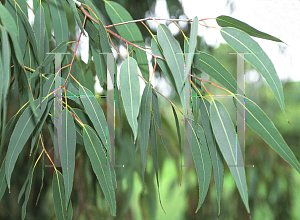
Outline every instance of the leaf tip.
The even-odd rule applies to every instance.
[[[250,212],[248,213],[250,220],[251,218],[251,213]]]

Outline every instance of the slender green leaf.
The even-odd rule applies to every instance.
[[[86,88],[80,85],[79,89],[79,93],[81,101],[84,107],[86,112],[93,124],[95,129],[100,137],[101,141],[103,147],[106,147],[106,121],[105,116],[102,109],[99,105],[97,101],[91,91],[90,91]]]
[[[73,216],[73,211],[72,202],[70,201],[68,206],[66,220],[72,220]]]
[[[218,208],[218,215],[220,215],[220,207],[221,197],[223,185],[223,158],[221,153],[219,149],[216,144],[215,138],[213,135],[213,133],[210,121],[210,103],[204,98],[199,98],[200,102],[198,106],[200,106],[201,116],[207,142],[208,147],[210,152],[211,159],[213,167],[214,175],[214,179],[217,192]]]
[[[35,15],[34,26],[34,32],[36,37],[40,60],[42,61],[45,55],[44,50],[45,31],[45,24],[44,13],[44,9],[42,5],[39,5],[39,6]]]
[[[63,8],[63,6],[60,0],[50,0],[49,3],[52,20],[55,37],[56,45],[59,45],[62,41],[68,42],[69,37],[68,36],[68,27],[67,18]]]
[[[110,169],[111,167],[106,165],[106,154],[101,146],[100,140],[99,139],[93,129],[87,125],[84,125],[83,130],[83,138],[86,151],[90,159],[94,173],[96,174],[97,178],[102,189],[106,199],[111,209],[111,214],[116,217],[116,206],[115,191],[111,177],[111,173]]]
[[[216,20],[219,26],[224,27],[231,27],[236,28],[240,30],[245,32],[251,36],[274,41],[279,42],[284,42],[279,39],[275,37],[260,31],[241,21],[236,19],[229,16],[221,15],[216,18]]]
[[[190,35],[189,44],[189,48],[188,53],[190,54],[185,54],[185,59],[186,64],[185,75],[184,82],[186,81],[190,72],[193,59],[195,50],[196,48],[197,43],[198,27],[198,17],[196,16],[193,21],[191,25]],[[183,87],[183,83],[181,87],[182,89]]]
[[[151,83],[147,83],[146,87],[144,89],[141,102],[140,112],[140,116],[139,116],[141,119],[139,127],[141,134],[141,143],[140,141],[141,149],[141,153],[142,169],[142,173],[143,185],[144,183],[144,177],[147,160],[147,150],[149,133],[151,116],[151,112],[152,92],[152,88]]]
[[[249,99],[245,97],[245,120],[248,126],[265,140],[268,145],[273,149],[286,161],[300,173],[300,165],[297,159],[294,154],[288,146],[279,132],[273,123],[263,110],[255,103]],[[239,104],[244,105],[244,104],[239,102]],[[244,111],[239,113],[244,114]]]
[[[68,205],[73,185],[73,181],[75,165],[76,140],[74,137],[76,136],[75,125],[74,121],[72,116],[67,108],[65,108],[62,113],[62,145],[60,155],[64,181],[65,191],[65,197],[66,207],[68,207]]]
[[[6,176],[8,187],[10,189],[10,181],[11,175],[18,157],[25,144],[39,121],[45,110],[47,106],[48,100],[45,96],[49,94],[53,87],[54,80],[52,75],[49,79],[45,85],[43,91],[44,97],[40,108],[39,100],[35,100],[34,103],[36,107],[36,110],[38,117],[34,116],[29,105],[21,116],[16,125],[11,137],[7,152],[6,169]]]
[[[198,206],[196,212],[199,210],[205,199],[208,189],[210,181],[211,173],[211,161],[208,149],[205,135],[203,130],[200,125],[196,123],[192,125],[189,119],[187,119],[188,128],[192,129],[191,130],[191,140],[188,134],[188,140],[191,148],[194,161],[196,168],[198,178],[199,188],[199,197]]]
[[[54,204],[56,216],[58,220],[65,220],[66,218],[66,213],[65,198],[64,183],[63,176],[56,168],[53,175],[53,194]]]
[[[52,37],[52,24],[51,19],[50,12],[47,1],[43,1],[41,2],[44,9],[45,25],[46,30],[46,34],[49,41]]]
[[[16,56],[16,58],[18,62],[22,67],[23,64],[23,58],[20,47],[18,41],[17,37],[18,35],[18,30],[15,22],[13,18],[6,8],[1,4],[0,5],[0,17],[2,24],[5,28],[9,34],[12,40],[14,48],[14,52]]]
[[[184,104],[183,99],[183,94],[180,90],[183,84],[184,76],[184,63],[183,54],[179,44],[175,39],[172,34],[170,30],[164,25],[160,24],[158,28],[158,32],[157,34],[159,43],[162,48],[164,54],[166,59],[166,61],[171,71],[175,81],[176,86],[176,90],[180,96],[180,97],[182,104]]]
[[[77,23],[82,33],[85,35],[84,28],[83,30],[83,25],[80,19],[78,12],[76,8],[75,2],[72,0],[68,0],[68,2],[75,17]]]
[[[121,36],[122,37],[132,43],[134,43],[140,46],[144,47],[145,45],[142,35],[136,23],[130,23],[128,24],[120,25],[115,27],[118,32]],[[128,21],[132,21],[133,19],[126,9],[124,8],[119,4],[115,2],[111,1],[105,1],[105,7],[106,11],[112,22],[114,24],[120,23]],[[147,57],[146,52],[143,51],[138,49],[136,52],[137,52],[137,61],[143,77],[147,80],[148,80],[149,76],[149,70]],[[131,45],[130,45],[129,46],[130,51],[132,47]]]
[[[5,159],[2,163],[0,170],[0,202],[6,190],[7,186],[7,184],[5,178]]]
[[[224,28],[221,30],[221,34],[227,43],[237,52],[252,53],[252,54],[245,55],[245,59],[253,65],[262,75],[266,80],[266,81],[275,95],[283,112],[286,116],[283,91],[282,85],[278,76],[275,69],[273,64],[267,55],[262,49],[257,42],[252,39],[248,34],[244,32],[234,28]]]
[[[106,70],[106,66],[103,54],[99,54],[100,52],[100,51],[91,46],[90,48],[92,49],[93,58],[95,65],[96,73],[99,80],[101,86],[103,86],[105,81],[106,81],[106,75],[107,71]]]
[[[180,128],[177,114],[174,107],[173,106],[172,104],[171,107],[172,105],[172,109],[175,121],[177,132],[178,139],[179,145],[180,159],[181,165],[180,163],[181,167],[180,165],[181,169],[181,174],[182,172],[182,158],[181,160],[182,154],[181,139]],[[180,183],[181,185],[181,181],[180,179]]]
[[[238,141],[236,141],[236,133],[233,124],[229,115],[227,111],[221,103],[214,99],[210,107],[210,118],[213,131],[217,142],[225,160],[228,165],[231,172],[236,183],[238,189],[246,208],[248,213],[250,212],[247,189],[245,172],[244,163],[241,150]]]
[[[138,67],[136,62],[133,58],[129,57],[123,62],[123,63],[120,70],[120,89],[125,111],[129,124],[130,125],[134,135],[134,140],[136,140],[137,134],[137,130],[138,126],[137,121],[137,117],[139,112],[140,100],[140,88],[138,74]]]
[[[216,58],[209,54],[201,52],[198,53],[200,54],[195,54],[195,58],[194,62],[195,68],[196,68],[203,71],[215,79],[222,84],[226,88],[232,92],[235,93],[237,92],[237,83],[235,79],[233,77],[228,71]]]
[[[170,69],[167,63],[164,61],[160,59],[157,59],[156,61],[164,74],[167,78],[171,85],[174,89],[176,92],[176,84],[174,78]],[[158,42],[157,37],[158,36],[154,36],[151,41],[151,48],[153,53],[158,56],[163,57],[164,57],[162,49]]]

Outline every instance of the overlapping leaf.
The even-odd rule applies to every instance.
[[[11,175],[18,157],[25,144],[38,123],[46,108],[47,107],[48,99],[46,96],[50,91],[53,87],[53,76],[48,79],[48,80],[44,87],[43,93],[45,98],[43,98],[42,105],[39,104],[39,100],[35,100],[34,103],[36,107],[36,112],[39,117],[35,117],[29,105],[18,121],[13,132],[8,146],[6,164],[5,169],[6,167],[6,176],[8,187],[10,189],[10,181]]]
[[[237,52],[252,53],[252,54],[245,55],[245,59],[251,63],[262,75],[266,80],[266,81],[275,95],[284,114],[286,115],[282,85],[273,64],[267,55],[262,49],[257,42],[252,39],[248,34],[244,32],[234,28],[224,28],[221,30],[221,34],[227,43]]]
[[[67,208],[69,206],[68,205],[73,185],[73,181],[75,165],[75,159],[76,141],[75,136],[76,138],[75,125],[75,124],[72,116],[67,108],[65,108],[62,113],[62,145],[60,149],[60,155],[62,168],[63,172],[63,176],[65,189],[65,203]]]
[[[53,175],[53,183],[52,181],[53,187],[53,193],[54,205],[56,216],[58,220],[65,220],[66,218],[66,213],[65,196],[63,175],[62,175],[56,168]]]
[[[190,74],[191,67],[197,43],[198,27],[198,17],[196,16],[193,21],[191,25],[190,36],[189,43],[189,47],[188,54],[185,54],[185,61],[186,65],[185,74],[184,82],[187,80],[188,76],[188,74]],[[180,87],[183,88],[183,85]]]
[[[86,151],[90,159],[94,173],[96,174],[97,178],[102,189],[106,199],[111,209],[111,214],[116,217],[116,206],[115,191],[112,180],[111,175],[112,174],[110,170],[112,167],[107,166],[106,163],[106,155],[102,147],[99,139],[93,129],[87,125],[84,125],[83,130],[83,138]]]
[[[188,124],[187,128],[192,130],[191,131],[192,136],[187,135],[188,137],[189,144],[191,148],[194,161],[196,168],[198,178],[199,188],[199,197],[198,206],[196,212],[199,210],[205,199],[208,189],[210,181],[211,173],[211,161],[206,141],[205,135],[203,130],[200,126],[199,124],[195,123],[192,125],[189,119],[186,120],[187,124]]]
[[[178,43],[173,36],[171,32],[165,25],[161,24],[160,24],[158,28],[158,32],[157,34],[159,43],[162,48],[164,54],[166,59],[166,61],[173,75],[176,87],[176,90],[180,96],[180,97],[182,104],[184,104],[183,99],[183,95],[181,91],[180,91],[184,81],[184,65],[183,54],[179,44]]]
[[[142,173],[143,185],[144,183],[144,176],[147,160],[147,151],[149,132],[150,126],[151,112],[152,92],[152,87],[150,82],[149,81],[144,89],[141,102],[140,113],[139,117],[141,117],[139,127],[141,135],[140,138],[141,155],[142,165]]]
[[[214,179],[217,192],[218,206],[218,215],[220,215],[220,207],[221,197],[223,185],[223,158],[221,153],[219,149],[216,144],[215,138],[213,134],[212,128],[210,122],[210,103],[204,98],[199,98],[200,103],[199,103],[198,107],[200,107],[201,117],[206,138],[208,147],[210,154],[213,167],[214,175]]]
[[[79,89],[79,93],[81,101],[84,107],[86,112],[93,124],[95,129],[99,136],[103,147],[106,147],[106,121],[105,116],[102,109],[99,105],[92,92],[90,91],[86,88],[80,85]]]
[[[126,9],[124,8],[119,4],[115,2],[111,1],[105,1],[105,9],[113,24],[122,23],[128,21],[132,21],[133,19]],[[135,23],[130,23],[128,24],[121,25],[115,27],[122,37],[127,40],[140,46],[144,47],[145,45],[142,35],[138,27]],[[149,70],[147,57],[145,52],[141,50],[137,50],[137,61],[143,77],[147,80],[148,80],[149,76]],[[129,45],[129,49],[133,48]]]
[[[44,57],[44,48],[45,30],[45,24],[44,13],[44,9],[42,5],[39,5],[35,15],[34,26],[34,32],[36,37],[39,57],[42,61]]]
[[[129,57],[124,61],[124,62],[121,67],[120,72],[120,86],[121,96],[122,98],[125,111],[129,124],[130,125],[134,135],[134,140],[136,140],[138,127],[137,118],[139,112],[140,100],[140,88],[138,76],[138,67],[136,62],[133,58]]]
[[[17,35],[18,37],[18,30],[15,22],[13,18],[6,8],[1,4],[0,5],[0,18],[3,26],[5,27],[11,38],[13,43],[15,54],[17,60],[20,65],[23,65],[23,58],[20,47],[19,45]]]
[[[53,27],[54,32],[55,36],[56,45],[59,45],[62,41],[68,42],[69,37],[68,36],[68,24],[66,15],[64,11],[63,6],[60,0],[50,0],[49,5],[52,19]]]
[[[265,140],[270,146],[272,148],[286,161],[300,173],[300,165],[294,154],[288,146],[279,132],[273,123],[261,108],[255,103],[248,98],[244,97],[245,100],[245,120],[248,126]],[[242,105],[244,105],[244,103],[237,102]],[[243,114],[244,112],[239,112]]]
[[[274,41],[279,42],[284,42],[279,39],[275,37],[260,31],[241,21],[236,19],[229,16],[221,15],[216,18],[216,20],[219,26],[224,27],[233,27],[243,31],[252,36],[260,38]]]
[[[221,103],[217,100],[213,100],[210,107],[210,118],[213,131],[217,142],[224,158],[229,167],[241,196],[248,213],[250,212],[247,189],[245,172],[244,163],[241,150],[238,141],[236,141],[236,133],[230,117],[227,111]]]

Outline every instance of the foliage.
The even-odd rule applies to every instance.
[[[179,43],[167,26],[158,22],[156,18],[149,18],[134,20],[131,15],[121,4],[112,1],[94,2],[89,0],[73,1],[47,0],[35,1],[33,11],[35,15],[33,26],[29,22],[26,0],[7,0],[4,4],[0,4],[1,51],[0,56],[0,91],[1,141],[0,200],[7,189],[13,191],[12,186],[20,163],[25,163],[22,172],[27,168],[28,175],[20,192],[18,200],[25,196],[22,208],[22,220],[26,215],[26,207],[37,173],[42,180],[38,200],[43,191],[45,171],[52,176],[52,189],[55,213],[58,219],[71,219],[81,213],[82,205],[100,218],[109,219],[112,215],[121,218],[127,212],[133,189],[134,173],[138,173],[142,180],[145,193],[141,197],[141,207],[148,207],[142,215],[155,220],[155,199],[153,178],[155,174],[159,191],[159,171],[162,167],[160,157],[173,156],[180,165],[182,149],[188,143],[191,150],[199,184],[199,198],[196,213],[204,203],[213,175],[215,182],[219,217],[224,174],[223,161],[228,165],[247,212],[250,216],[250,209],[246,179],[245,166],[233,166],[243,163],[242,154],[236,138],[236,132],[230,115],[223,104],[212,95],[207,86],[213,86],[231,95],[234,105],[244,107],[246,124],[255,132],[289,164],[300,173],[300,164],[271,120],[258,105],[247,97],[242,97],[244,104],[236,94],[240,89],[232,74],[213,56],[199,48],[198,28],[206,19],[182,19],[190,24],[189,39],[182,30],[182,41]],[[264,78],[275,96],[283,113],[287,117],[282,86],[272,62],[252,36],[274,41],[283,42],[277,38],[257,30],[247,24],[228,16],[220,16],[215,19],[221,28],[211,27],[219,30],[224,39],[237,53],[252,53],[244,57]],[[114,62],[114,75],[115,119],[114,144],[110,139],[107,119],[112,112],[105,111],[105,103],[99,99],[94,89],[94,76],[97,76],[103,91],[101,95],[108,96],[109,86],[106,70],[111,64],[106,54],[116,50],[118,57]],[[54,95],[62,90],[61,134],[62,138],[60,151],[61,165],[56,167],[53,161],[56,141]],[[152,85],[155,69],[160,69],[172,88],[172,96],[166,97]],[[167,100],[172,107],[176,128],[165,129],[169,123],[159,106],[161,98]],[[87,64],[76,55],[82,34],[89,37],[89,56]],[[88,197],[100,206],[105,198],[106,203],[101,210],[86,207],[85,198],[81,198],[80,187],[88,189]],[[8,122],[9,98],[16,95],[17,86],[20,107]],[[127,46],[127,56],[123,57],[115,45],[119,41]],[[109,150],[115,144],[115,162],[125,167],[112,166]],[[62,67],[56,67],[53,53],[61,53]],[[146,20],[157,24],[156,36],[145,23]],[[151,36],[151,49],[147,48],[144,39],[145,35]],[[150,154],[149,145],[151,149],[153,169],[147,173]],[[203,71],[219,84],[201,78]],[[185,135],[181,127],[181,119],[178,114],[184,115]],[[187,90],[198,97],[192,99],[192,109],[188,107],[191,100]],[[60,73],[62,81],[60,87],[54,86]],[[117,185],[122,186],[125,179],[128,185],[126,190],[122,187],[117,190]],[[21,155],[26,153],[30,152],[31,158],[24,159]],[[177,144],[179,148],[173,148],[170,139]],[[178,19],[164,19],[177,24]],[[147,54],[152,56],[152,62],[148,63]],[[76,36],[76,24],[80,34]],[[149,65],[153,65],[153,71],[149,71]],[[162,210],[163,206],[158,191],[159,198]],[[124,199],[121,204],[119,197]],[[138,150],[142,156],[137,156]],[[51,186],[45,182],[45,187]]]

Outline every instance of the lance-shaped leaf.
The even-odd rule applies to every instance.
[[[231,172],[248,213],[250,212],[247,189],[245,172],[244,163],[241,150],[238,141],[236,141],[236,133],[232,122],[228,112],[220,102],[215,100],[211,103],[210,112],[210,118],[213,131],[217,142],[225,160],[228,165]]]
[[[139,112],[140,100],[140,86],[138,76],[138,67],[136,62],[133,58],[129,57],[123,62],[123,63],[120,70],[120,86],[121,96],[122,98],[125,111],[130,126],[131,126],[134,136],[134,140],[136,140],[137,134],[138,125],[137,122],[137,117]]]
[[[65,220],[66,218],[66,214],[65,195],[63,177],[61,173],[56,169],[55,170],[53,176],[53,183],[52,181],[53,187],[53,194],[54,204],[56,216],[58,220]]]
[[[241,21],[236,19],[229,16],[221,15],[216,18],[216,20],[219,26],[224,27],[233,27],[243,31],[252,36],[260,38],[274,41],[279,42],[284,42],[279,39],[266,33],[260,31]]]
[[[144,185],[144,176],[147,160],[147,151],[149,132],[150,127],[151,111],[152,92],[151,83],[148,83],[145,88],[143,92],[140,109],[140,113],[139,117],[141,117],[139,128],[141,133],[140,139],[141,151],[142,171],[142,175],[143,183]]]
[[[180,91],[184,81],[184,63],[183,54],[179,44],[175,39],[172,34],[170,30],[164,25],[160,24],[158,28],[158,32],[157,34],[159,43],[162,48],[164,54],[168,65],[172,73],[176,86],[176,90],[180,96],[180,97],[182,104],[184,104],[183,100],[184,96],[182,91]]]
[[[248,34],[244,32],[234,28],[224,28],[221,30],[221,34],[227,43],[237,52],[252,53],[252,54],[245,55],[245,59],[249,62],[255,67],[258,72],[260,72],[265,79],[268,84],[275,95],[284,114],[286,115],[282,85],[273,64],[267,55],[262,49],[257,42],[252,39]]]
[[[185,65],[186,65],[184,82],[187,80],[188,76],[188,74],[190,74],[191,67],[197,43],[198,27],[198,20],[197,16],[196,16],[193,21],[191,25],[190,36],[188,43],[189,43],[188,52],[188,54],[185,54]],[[182,83],[181,89],[183,88],[183,84]]]
[[[52,90],[54,81],[52,75],[48,80],[43,89],[44,97],[40,106],[39,100],[35,100],[34,103],[38,117],[35,117],[29,105],[19,119],[12,134],[9,145],[8,146],[6,164],[5,169],[6,167],[6,176],[8,188],[10,188],[10,181],[11,175],[18,157],[25,144],[41,118],[47,106],[48,100],[47,96],[50,92]]]
[[[85,148],[90,160],[93,170],[96,175],[100,185],[111,209],[111,214],[116,217],[116,206],[115,191],[112,180],[111,175],[111,173],[109,165],[106,165],[106,154],[101,146],[100,140],[99,139],[93,129],[87,125],[84,125],[83,130],[83,137]]]
[[[52,20],[54,32],[55,36],[56,44],[57,45],[64,41],[67,42],[68,42],[69,37],[68,36],[68,24],[66,15],[64,11],[63,6],[60,0],[50,0],[49,4]]]
[[[41,61],[43,60],[44,56],[44,48],[45,30],[45,24],[44,13],[44,9],[42,5],[39,5],[35,15],[34,26],[34,32],[36,37],[38,50],[39,52],[39,57]]]
[[[245,100],[245,120],[248,126],[265,140],[269,145],[272,148],[286,161],[300,173],[300,165],[294,154],[288,146],[279,132],[271,120],[259,106],[248,98],[244,97]],[[241,103],[238,101],[239,104],[244,105],[244,103]],[[244,112],[240,112],[243,116]]]
[[[73,0],[68,0],[69,4],[74,15],[77,23],[82,33],[85,35],[84,28],[83,30],[83,25],[80,19],[75,3]]]
[[[162,71],[165,75],[169,81],[171,85],[174,89],[176,92],[176,85],[174,79],[174,78],[171,71],[166,62],[160,59],[158,59],[156,60],[158,64]],[[158,42],[157,37],[158,36],[154,36],[151,41],[151,48],[153,53],[158,56],[163,57],[164,57],[162,49]]]
[[[133,19],[126,9],[119,4],[115,2],[111,1],[105,1],[105,9],[113,24],[122,23],[128,21],[132,21]],[[144,47],[145,45],[142,35],[136,23],[131,23],[127,24],[121,25],[115,27],[118,32],[121,36],[122,37],[130,42],[138,45]],[[147,57],[146,52],[143,51],[139,49],[135,52],[137,52],[137,61],[143,77],[147,80],[148,80],[149,76],[149,70]],[[131,50],[132,46],[130,44],[129,49]]]
[[[65,108],[62,113],[62,145],[60,149],[60,155],[63,174],[65,190],[65,203],[68,208],[68,204],[72,190],[74,173],[75,165],[75,161],[76,141],[76,137],[75,124],[72,116],[68,110],[69,109]]]
[[[196,68],[203,71],[215,79],[219,82],[226,88],[232,92],[235,93],[237,92],[237,82],[224,66],[213,56],[209,54],[203,52],[199,52],[199,54],[195,54],[194,63],[195,68]]]
[[[2,24],[6,29],[10,36],[12,40],[14,48],[14,52],[16,56],[17,60],[20,65],[23,65],[23,58],[20,47],[18,42],[17,33],[18,35],[18,30],[15,22],[13,18],[6,8],[1,4],[0,5],[0,17]]]
[[[6,190],[7,184],[5,178],[5,158],[4,161],[2,163],[0,170],[0,202]]]
[[[218,215],[220,215],[220,207],[221,197],[223,185],[223,158],[221,153],[219,149],[216,144],[215,138],[213,135],[213,133],[210,121],[210,103],[204,98],[199,98],[200,104],[197,106],[200,107],[201,117],[206,138],[208,147],[210,152],[211,159],[213,167],[214,175],[214,179],[217,192],[218,208]]]
[[[208,149],[204,132],[200,125],[195,123],[196,124],[191,125],[191,120],[187,119],[186,123],[188,124],[187,128],[192,130],[191,131],[191,137],[187,136],[191,148],[194,161],[196,168],[198,178],[199,188],[199,197],[198,206],[196,212],[197,212],[203,203],[205,199],[208,189],[210,181],[211,173],[211,161]]]
[[[103,147],[106,147],[106,121],[105,116],[102,109],[99,105],[92,92],[90,91],[86,88],[80,85],[79,89],[79,93],[81,101],[84,107],[86,112],[93,124],[95,129],[100,137],[101,141]]]

